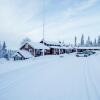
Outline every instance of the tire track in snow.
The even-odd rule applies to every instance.
[[[96,77],[95,74],[96,73],[95,70],[97,69],[94,69],[98,66],[99,67],[98,65],[100,65],[99,61],[98,60],[98,59],[93,58],[96,56],[92,56],[90,61],[90,59],[89,58],[87,63],[89,63],[89,66],[87,67],[88,75],[90,79],[92,86],[93,86],[98,98],[97,100],[100,100],[100,91],[99,90],[100,86],[98,89],[98,86],[97,86],[95,78],[93,78],[93,76]],[[92,59],[93,62],[91,62]],[[99,71],[100,71],[100,70],[99,69]]]
[[[85,58],[85,62],[84,60],[85,63],[83,67],[84,75],[86,88],[87,90],[87,94],[88,100],[100,100],[100,98],[98,90],[96,86],[90,73],[90,69],[89,68],[91,67],[92,68],[90,63],[92,62],[88,62],[89,56],[86,60]],[[89,65],[90,65],[91,66],[89,66]]]
[[[87,79],[86,70],[85,66],[86,67],[85,63],[83,61],[83,65],[81,66],[83,71],[82,70],[83,74],[84,82],[86,90],[86,92],[87,100],[91,100],[90,97],[89,93],[89,89]],[[87,59],[81,59],[85,61]]]

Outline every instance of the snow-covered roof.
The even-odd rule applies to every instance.
[[[65,44],[63,43],[57,42],[51,41],[53,42],[49,41],[42,40],[42,42],[46,43],[47,45],[48,43],[50,48],[61,49],[70,49],[68,48],[67,48]]]
[[[49,47],[44,45],[44,44],[36,42],[28,42],[28,44],[30,44],[33,48],[38,49],[51,49]],[[26,44],[26,43],[25,42],[25,44]],[[23,45],[24,45],[24,44],[23,43]]]
[[[53,45],[60,45],[62,44],[58,42],[58,43],[54,41],[50,42],[52,41],[47,41],[43,40],[44,42],[45,43]]]
[[[29,42],[31,43],[31,47],[32,46],[36,49],[51,49],[43,44],[36,42]]]
[[[33,57],[32,54],[29,52],[24,50],[19,50],[14,54],[14,57],[16,54],[19,54],[19,56],[23,55],[25,58],[32,58]],[[21,53],[19,54],[19,53]],[[20,55],[20,54],[22,54]]]
[[[58,46],[48,46],[51,48],[60,49],[62,47]]]
[[[72,49],[74,48],[63,46],[49,46],[50,48],[61,49]]]
[[[100,51],[100,47],[75,47],[78,49],[99,49]]]
[[[73,48],[63,46],[62,48],[65,49],[71,49]]]
[[[61,46],[65,49],[74,49],[74,47],[70,46]]]
[[[27,58],[28,56],[28,58],[32,58],[33,57],[31,53],[27,51],[23,50],[19,50],[18,52],[20,52],[23,56]]]

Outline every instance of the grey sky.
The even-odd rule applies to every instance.
[[[81,35],[83,32],[86,36],[90,35],[92,39],[98,35],[100,35],[100,1],[98,0],[45,0],[45,19],[46,17],[45,24],[45,38],[46,40],[57,41],[63,41],[63,39],[66,43],[70,42],[74,42],[73,41],[75,35],[79,37],[79,39]],[[9,43],[7,44],[15,45],[19,43],[23,38],[28,37],[32,39],[34,41],[40,41],[42,38],[42,25],[43,5],[43,0],[0,0],[0,39],[1,41],[5,40]]]

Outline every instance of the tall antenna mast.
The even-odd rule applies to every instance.
[[[45,30],[45,0],[43,0],[43,42],[44,40],[45,36],[44,38]]]
[[[43,0],[43,43],[44,45],[44,40],[45,36],[44,38],[45,30],[45,0]],[[45,49],[43,49],[43,57],[45,54]]]

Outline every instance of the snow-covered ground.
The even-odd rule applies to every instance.
[[[48,56],[36,58],[30,59],[32,60],[20,61],[15,62],[13,61],[6,61],[3,59],[0,60],[0,100],[100,100],[100,53],[98,52],[97,54],[90,56],[86,58],[82,57],[77,58],[75,55],[76,54],[66,54],[60,57],[61,56]]]

